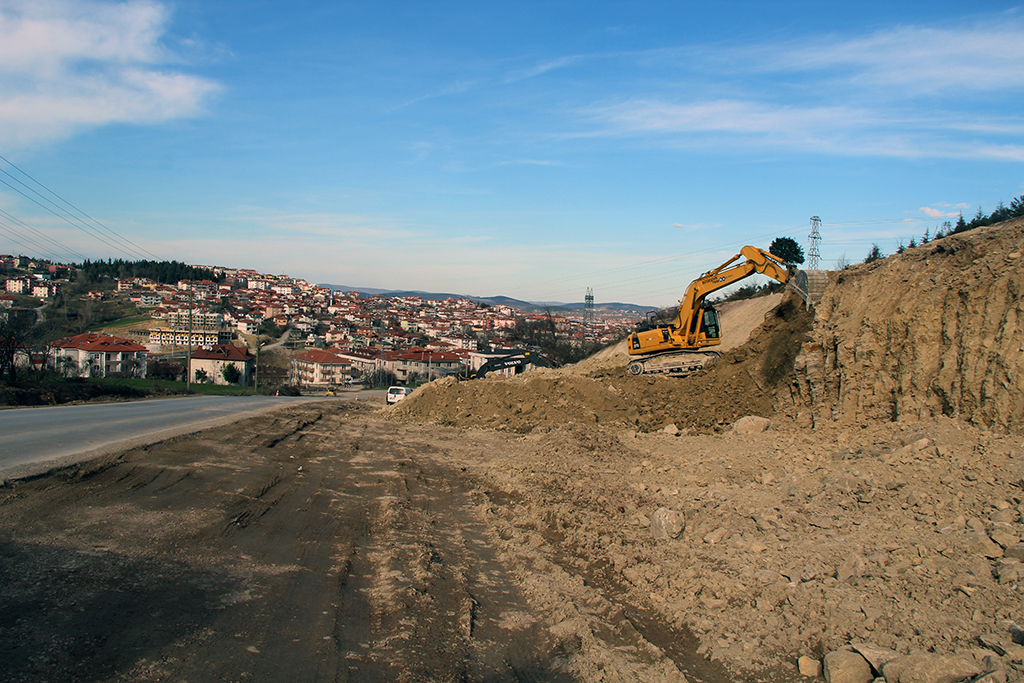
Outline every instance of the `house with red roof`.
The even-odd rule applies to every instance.
[[[64,375],[95,377],[121,376],[142,378],[146,376],[147,366],[146,362],[148,351],[146,347],[128,339],[97,333],[84,333],[50,343],[50,351],[53,367]]]
[[[189,369],[189,376],[195,380],[213,384],[226,385],[230,384],[248,386],[252,386],[256,365],[256,358],[247,348],[234,346],[229,344],[213,344],[202,347],[191,353]],[[232,365],[237,372],[237,380],[229,382],[228,378],[235,373],[227,368]]]
[[[461,355],[450,352],[441,352],[417,348],[408,350],[388,352],[381,356],[379,364],[384,369],[394,373],[399,381],[429,380],[455,373],[461,369],[462,363]]]
[[[309,349],[300,356],[294,357],[290,360],[290,377],[292,382],[300,386],[315,387],[324,387],[342,384],[351,378],[352,361],[341,357],[329,350],[317,349]]]

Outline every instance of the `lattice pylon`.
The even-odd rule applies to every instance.
[[[808,260],[808,270],[818,270],[820,259],[820,250],[819,246],[821,241],[820,229],[821,219],[817,216],[810,217],[811,227],[811,232],[809,236]]]

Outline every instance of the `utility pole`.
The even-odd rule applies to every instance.
[[[258,390],[259,384],[258,385],[259,375],[259,364],[260,352],[263,345],[259,341],[259,335],[257,330],[256,347],[256,364],[254,372],[254,393],[259,394]]]
[[[191,353],[192,331],[193,311],[194,289],[191,277],[188,282],[189,292],[188,327],[186,345],[186,390],[190,392],[191,376]]]

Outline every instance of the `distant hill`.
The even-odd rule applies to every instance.
[[[376,288],[358,287],[323,283],[318,285],[336,291],[349,292],[354,291],[364,296],[382,295],[389,297],[418,296],[424,299],[465,299],[493,306],[505,305],[526,312],[539,312],[549,309],[553,312],[565,313],[584,309],[584,303],[542,302],[529,302],[503,296],[484,297],[450,293],[440,293],[417,290],[389,290]],[[595,303],[593,308],[597,311],[642,311],[655,310],[656,307],[614,302],[616,303]]]

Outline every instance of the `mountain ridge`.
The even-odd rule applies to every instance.
[[[487,297],[448,293],[429,292],[421,290],[393,290],[365,287],[356,287],[326,283],[317,284],[335,291],[350,292],[354,291],[367,296],[383,295],[390,297],[417,296],[427,299],[465,299],[493,306],[504,305],[521,310],[543,310],[547,309],[567,311],[583,310],[586,305],[582,302],[571,303],[559,302],[530,302],[500,295]],[[658,307],[618,302],[594,303],[594,310],[615,311],[639,311],[656,310]]]

